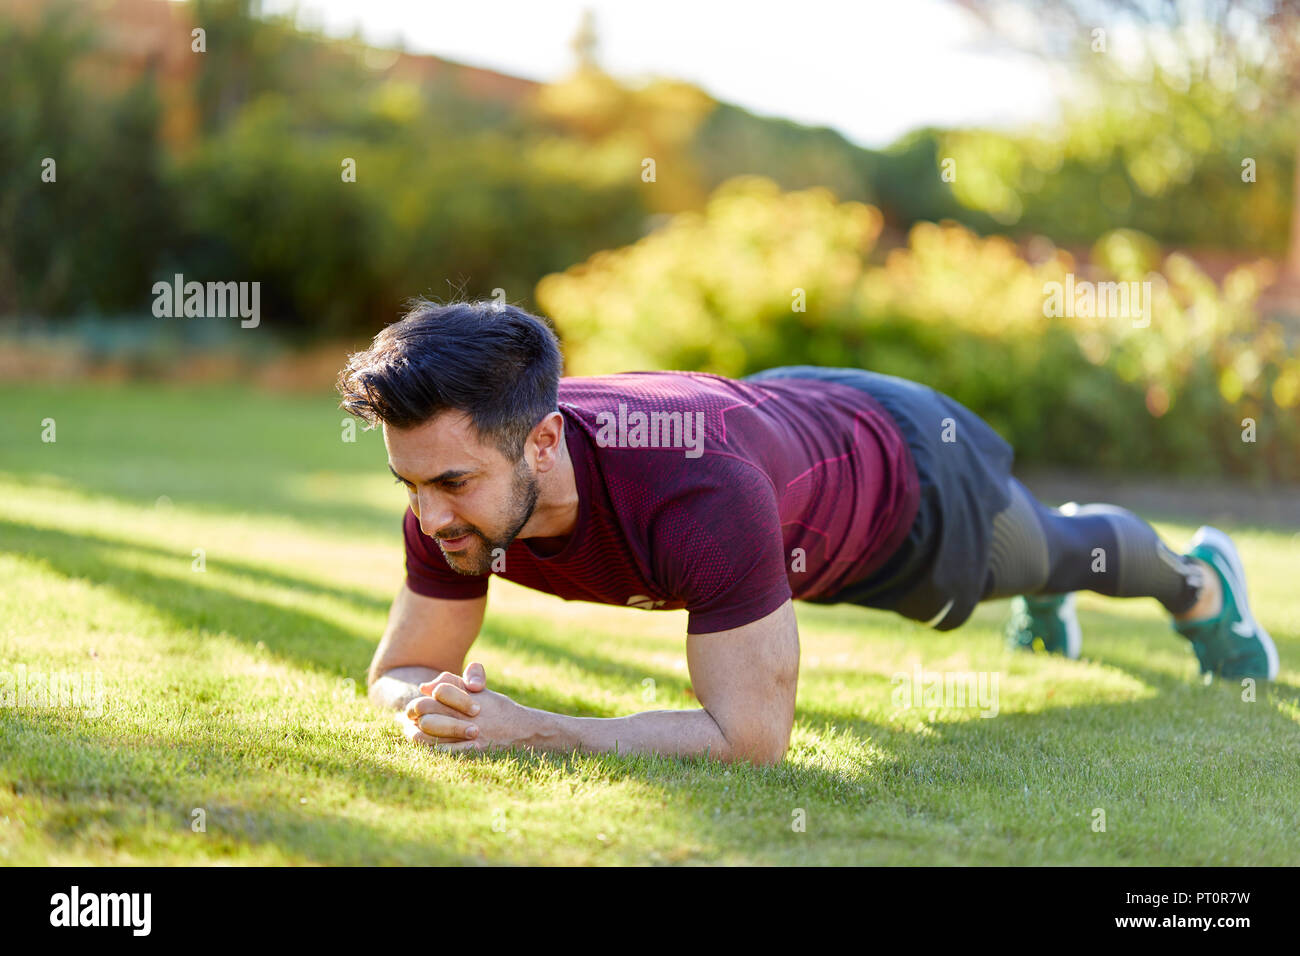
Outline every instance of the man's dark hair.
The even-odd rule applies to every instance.
[[[443,305],[424,299],[414,299],[406,316],[380,331],[367,351],[351,354],[339,377],[340,406],[373,427],[381,421],[399,429],[419,426],[447,409],[465,412],[482,438],[495,444],[509,461],[520,460],[527,435],[540,420],[556,409],[562,360],[557,339],[545,321],[517,307],[489,302],[455,302]]]

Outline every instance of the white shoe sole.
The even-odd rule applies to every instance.
[[[1056,616],[1065,628],[1066,636],[1066,646],[1063,654],[1067,659],[1078,660],[1081,653],[1082,634],[1077,615],[1075,592],[1069,592],[1057,609]]]
[[[1077,660],[1081,653],[1081,630],[1077,616],[1075,593],[1071,591],[1066,597],[1058,612],[1058,616],[1065,626],[1066,630],[1067,642],[1065,655],[1068,659]]]
[[[1196,532],[1189,545],[1189,551],[1200,543],[1205,543],[1225,555],[1229,566],[1227,570],[1234,579],[1235,590],[1240,599],[1239,608],[1245,621],[1251,626],[1264,648],[1266,654],[1268,671],[1267,680],[1275,680],[1279,672],[1280,666],[1278,654],[1275,644],[1266,630],[1258,624],[1249,606],[1244,571],[1237,549],[1228,535],[1210,526],[1202,526]]]

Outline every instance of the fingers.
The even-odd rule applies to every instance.
[[[479,662],[471,662],[466,669],[464,677],[464,683],[470,691],[482,691],[486,686],[486,679],[484,665]]]
[[[439,700],[431,696],[413,698],[407,705],[405,712],[406,717],[412,721],[416,721],[425,714],[438,714],[449,717],[462,718],[469,716],[475,716],[443,703]]]
[[[486,676],[484,666],[479,662],[472,662],[466,669],[464,677],[444,671],[432,680],[419,684],[419,690],[426,696],[413,699],[407,705],[404,731],[409,741],[445,750],[483,750],[482,742],[477,740],[478,728],[464,718],[479,714],[480,705],[471,698],[471,694],[486,689]]]
[[[432,737],[471,740],[478,735],[478,727],[462,718],[452,717],[443,714],[429,713],[419,717],[416,724],[421,731]]]
[[[440,684],[434,686],[432,695],[414,698],[407,704],[406,714],[413,721],[427,713],[451,716],[476,716],[482,707],[465,691],[450,684]]]
[[[403,719],[401,714],[396,714],[402,726],[404,736],[408,742],[425,746],[431,749],[443,752],[481,752],[486,749],[482,741],[478,739],[458,739],[431,735],[426,733],[410,720]]]
[[[436,742],[435,738],[431,737],[423,732],[412,722],[404,719],[401,723],[403,734],[408,742],[427,745],[433,747]]]
[[[410,729],[406,735],[409,742],[426,746],[437,750],[437,738],[430,737],[422,732],[411,724]]]
[[[484,750],[482,742],[477,740],[471,741],[450,741],[438,740],[432,745],[434,749],[443,752],[480,752]]]
[[[463,678],[445,671],[432,680],[419,685],[420,692],[428,694],[432,692],[432,688],[442,684],[447,684],[471,692],[483,691],[486,687],[486,679],[484,665],[479,662],[471,662],[467,668]]]
[[[406,738],[409,742],[426,746],[431,749],[446,752],[482,752],[485,748],[480,740],[455,740],[430,736],[422,731],[411,722],[406,721],[404,729]]]
[[[467,716],[477,715],[480,709],[480,705],[472,699],[469,692],[450,684],[439,684],[434,689],[432,697],[443,704]]]
[[[418,685],[418,689],[423,693],[428,694],[432,692],[432,688],[440,684],[447,683],[465,689],[465,683],[461,677],[446,671],[444,671],[433,679],[422,683]]]

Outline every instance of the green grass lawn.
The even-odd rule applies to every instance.
[[[0,707],[0,861],[13,864],[759,863],[764,864],[1300,864],[1300,588],[1300,542],[1291,529],[1232,528],[1250,575],[1255,612],[1280,646],[1282,679],[1245,702],[1240,685],[1201,686],[1189,647],[1171,631],[1156,603],[1081,596],[1085,661],[1008,653],[999,635],[1006,602],[985,605],[963,630],[940,634],[883,613],[848,607],[801,606],[802,678],[792,745],[784,764],[766,769],[663,758],[519,754],[447,755],[412,746],[365,699],[365,671],[403,573],[399,523],[406,496],[386,473],[380,436],[361,431],[347,444],[333,400],[147,386],[83,388],[3,387],[0,403],[0,670],[101,675],[104,707]],[[684,665],[685,614],[570,604],[495,580],[487,624],[471,656],[485,662],[490,686],[528,705],[593,717],[695,705]],[[999,710],[898,708],[894,677],[914,669],[996,673]],[[1180,545],[1198,522],[1189,515],[1158,528]],[[56,442],[40,441],[44,418],[55,419]]]

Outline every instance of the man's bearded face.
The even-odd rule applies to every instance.
[[[491,570],[494,559],[503,554],[531,518],[539,498],[539,483],[525,455],[512,464],[493,444],[484,444],[464,413],[445,413],[412,429],[383,428],[391,469],[407,488],[410,504],[423,532],[436,540],[450,568],[462,574],[481,575]]]

